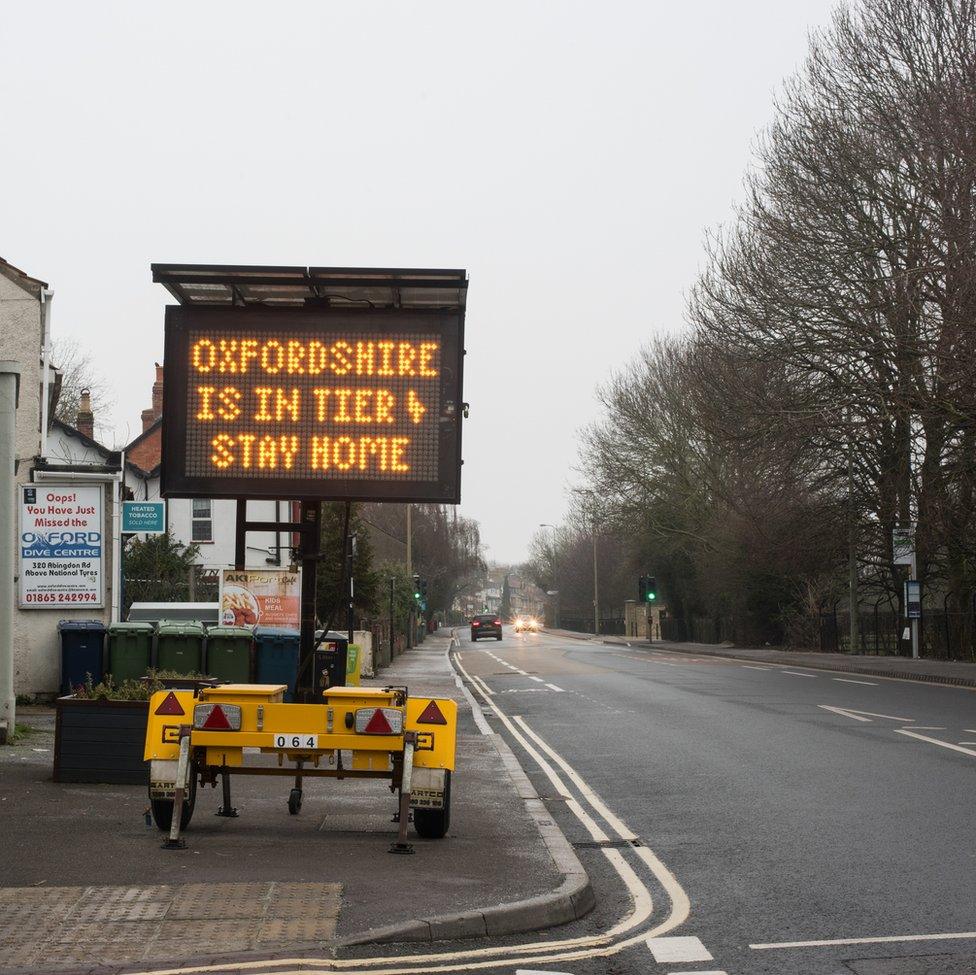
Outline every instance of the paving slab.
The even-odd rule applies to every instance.
[[[298,954],[330,952],[337,943],[433,939],[525,930],[573,920],[593,906],[589,880],[564,838],[555,830],[508,748],[497,736],[481,734],[448,660],[449,635],[440,635],[401,656],[370,684],[408,684],[413,695],[451,696],[459,703],[458,767],[453,780],[452,826],[445,840],[423,840],[411,834],[415,856],[392,856],[387,852],[396,833],[394,796],[385,782],[370,780],[308,780],[301,815],[290,816],[285,805],[291,780],[244,776],[232,780],[238,819],[217,818],[220,790],[200,790],[184,851],[161,850],[162,833],[146,825],[147,796],[144,787],[53,783],[51,777],[53,738],[44,709],[22,709],[17,718],[38,728],[15,747],[0,748],[0,971],[43,970],[59,971],[137,963],[142,960],[185,962],[206,955],[266,957],[285,949]]]

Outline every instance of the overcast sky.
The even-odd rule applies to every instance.
[[[150,282],[150,262],[463,267],[470,275],[465,393],[472,410],[464,431],[463,512],[478,519],[492,560],[521,560],[537,524],[561,519],[578,462],[578,431],[598,415],[594,388],[654,334],[681,328],[683,300],[701,265],[703,232],[730,218],[756,133],[770,120],[775,91],[803,59],[809,30],[825,26],[834,3],[823,0],[640,2],[258,3],[0,2],[0,256],[54,287],[53,335],[78,337],[115,388],[116,406],[110,421],[119,442],[138,434],[161,350],[165,289]]]

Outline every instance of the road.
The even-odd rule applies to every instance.
[[[471,643],[462,629],[456,655],[494,731],[504,734],[592,875],[602,902],[597,922],[607,929],[641,900],[612,866],[622,859],[653,898],[650,918],[625,935],[634,944],[608,957],[527,962],[521,970],[582,973],[709,972],[814,975],[909,975],[976,972],[976,847],[972,839],[976,794],[976,698],[970,690],[707,658],[651,648],[612,646],[542,634],[505,634],[505,640]],[[690,905],[687,919],[650,944],[635,935],[663,922],[686,894]],[[671,873],[674,884],[651,870],[657,857]],[[560,929],[552,938],[574,937],[572,929]],[[603,831],[598,841],[586,821]]]

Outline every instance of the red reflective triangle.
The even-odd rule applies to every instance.
[[[391,726],[382,709],[376,709],[373,715],[365,727],[364,733],[371,734],[383,734],[392,735],[393,731]]]
[[[417,719],[417,723],[435,724],[446,725],[447,721],[437,704],[435,700],[431,700]]]
[[[158,715],[184,715],[185,712],[174,692],[171,690],[161,703],[154,713]]]
[[[224,711],[219,704],[215,704],[203,725],[201,730],[232,730],[231,726]]]

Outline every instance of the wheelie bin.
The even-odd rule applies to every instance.
[[[290,703],[294,701],[300,653],[300,633],[296,629],[280,627],[257,626],[254,633],[256,643],[255,666],[256,682],[260,684],[285,684],[287,689],[284,695],[284,701]]]
[[[61,620],[58,625],[61,653],[61,694],[70,694],[74,688],[84,684],[90,675],[93,684],[101,683],[104,673],[103,657],[104,652],[105,624],[97,620]]]
[[[312,684],[316,699],[329,687],[346,686],[348,642],[347,636],[336,631],[330,631],[323,636],[322,631],[315,631],[316,642],[321,637],[321,642],[313,654],[313,677]]]
[[[202,672],[205,631],[203,624],[192,621],[176,621],[160,620],[157,632],[157,669],[183,674],[198,673]]]
[[[150,622],[119,622],[109,625],[107,638],[108,660],[107,672],[111,674],[116,685],[128,679],[137,680],[146,675],[151,666],[153,637],[156,628]]]
[[[206,648],[206,672],[208,676],[234,683],[253,683],[254,637],[250,628],[230,626],[214,626],[207,631]]]

